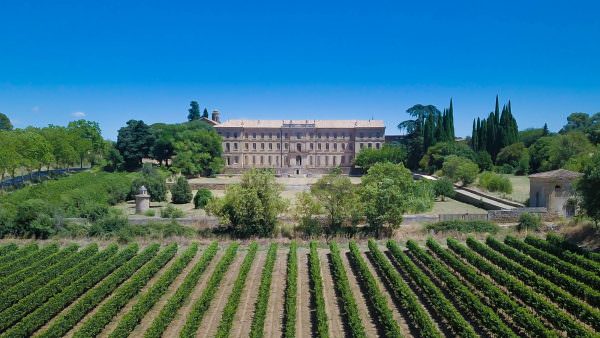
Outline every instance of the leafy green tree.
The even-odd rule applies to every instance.
[[[95,164],[97,157],[101,155],[104,147],[104,141],[101,135],[101,130],[98,123],[81,119],[82,120],[73,121],[68,124],[67,129],[72,133],[72,137],[71,141],[76,152],[79,154],[81,167],[83,167],[83,163],[84,159],[88,158],[93,166]]]
[[[519,132],[519,142],[522,142],[526,147],[530,147],[533,144],[540,138],[546,136],[548,136],[549,132],[547,129],[547,125],[546,124],[544,125],[546,129],[542,128],[530,128],[520,131]]]
[[[381,149],[365,148],[360,151],[356,157],[355,161],[355,165],[361,167],[365,172],[368,171],[371,166],[377,163],[388,162],[397,164],[406,161],[407,155],[406,148],[402,145],[393,145],[385,144]]]
[[[131,198],[139,193],[140,186],[144,186],[147,188],[148,192],[151,197],[151,201],[161,202],[166,201],[167,192],[166,179],[160,172],[150,165],[145,165],[142,170],[138,177],[134,179],[131,186],[130,197]]]
[[[204,209],[209,202],[213,197],[211,191],[205,188],[200,188],[196,193],[194,197],[194,203],[195,209]]]
[[[50,143],[41,135],[38,129],[32,128],[28,128],[23,132],[21,133],[22,141],[20,144],[21,148],[20,151],[25,162],[23,162],[30,173],[36,168],[40,172],[43,166],[49,167],[49,166],[54,160]]]
[[[442,174],[453,182],[457,182],[461,181],[463,186],[469,185],[474,182],[476,178],[479,171],[479,168],[476,163],[466,158],[459,157],[455,155],[451,155],[446,157],[442,167]]]
[[[190,186],[186,178],[180,175],[174,185],[171,189],[172,203],[177,204],[184,204],[188,203],[192,200],[193,196]]]
[[[484,150],[477,152],[476,156],[475,161],[479,167],[482,171],[489,171],[493,169],[493,165],[494,165],[490,154],[487,151]]]
[[[594,147],[585,135],[581,132],[570,132],[566,134],[559,135],[553,139],[549,149],[549,156],[548,161],[553,169],[563,168],[572,157],[582,154],[592,154],[594,151]]]
[[[57,168],[67,168],[69,167],[78,160],[78,154],[74,146],[68,129],[64,127],[50,125],[50,126],[41,129],[41,133],[51,145],[54,158]]]
[[[225,165],[221,157],[222,149],[221,137],[212,129],[189,129],[175,134],[174,149],[176,154],[173,160],[172,168],[187,176],[200,175],[207,176],[211,176],[220,172]]]
[[[190,121],[199,120],[201,117],[200,109],[199,105],[197,101],[191,101],[190,103],[190,107],[188,110],[188,121]]]
[[[119,129],[116,147],[123,157],[125,170],[131,171],[139,169],[142,165],[142,159],[150,155],[150,151],[154,143],[154,137],[150,131],[150,127],[140,120],[129,120],[126,126]]]
[[[20,148],[19,144],[21,140],[18,136],[19,134],[14,132],[0,131],[0,170],[1,180],[4,180],[4,176],[8,174],[14,177],[15,170],[20,167],[23,161],[22,155],[19,151]]]
[[[0,131],[9,131],[13,129],[13,126],[10,120],[5,114],[1,113],[0,114]]]
[[[276,225],[278,215],[287,209],[287,201],[280,196],[284,188],[275,181],[274,173],[269,170],[253,169],[248,171],[243,175],[239,184],[234,184],[227,187],[224,198],[213,198],[206,207],[207,213],[217,215],[223,223],[229,224],[235,234],[243,237],[254,236],[268,236],[272,235]]]
[[[113,172],[122,170],[124,162],[123,157],[119,151],[116,147],[116,143],[110,142],[106,142],[105,146],[104,157],[105,163],[103,169],[108,172]]]
[[[540,138],[533,143],[528,149],[530,156],[530,171],[534,173],[546,171],[551,170],[550,157],[550,149],[554,140],[557,136],[546,136]]]
[[[445,201],[445,197],[449,197],[450,198],[454,197],[455,193],[453,182],[448,179],[444,177],[442,177],[434,182],[434,186],[433,184],[435,195],[436,197],[440,197],[442,201]]]
[[[314,217],[323,214],[323,208],[315,197],[309,192],[303,191],[296,194],[296,200],[294,204],[293,211],[294,218],[295,218],[299,225],[299,229],[306,235],[313,236],[322,234],[324,230],[318,218]]]
[[[508,165],[514,168],[514,173],[518,175],[523,175],[528,173],[529,169],[529,164],[530,158],[529,153],[527,149],[522,142],[518,142],[510,145],[504,148],[498,153],[497,158],[497,165]]]
[[[570,114],[567,118],[567,123],[560,131],[561,135],[572,131],[577,131],[584,132],[590,126],[591,122],[590,116],[586,113],[578,112]]]
[[[581,206],[587,216],[591,218],[597,227],[600,221],[600,152],[597,152],[586,165],[583,171],[583,175],[580,179],[576,186],[578,191],[581,196]]]
[[[165,138],[158,138],[154,144],[152,148],[152,155],[154,159],[158,160],[160,165],[162,166],[164,161],[165,166],[168,166],[169,160],[174,156],[175,152],[174,146],[172,140]]]
[[[356,213],[357,209],[357,200],[355,188],[348,177],[342,175],[340,169],[334,169],[328,174],[320,178],[315,184],[311,186],[311,194],[315,197],[319,204],[323,207],[328,218],[328,226],[334,230],[339,228],[348,223],[353,223],[357,217]]]
[[[465,143],[461,142],[439,142],[429,148],[419,163],[420,167],[431,173],[441,169],[445,157],[452,155],[463,157],[474,161],[476,159],[476,155],[472,149]]]

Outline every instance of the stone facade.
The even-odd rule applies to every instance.
[[[359,151],[364,148],[381,148],[384,143],[385,126],[382,120],[230,120],[213,126],[223,138],[223,156],[225,163],[225,173],[239,173],[250,168],[272,168],[279,174],[301,175],[327,173],[331,168],[339,167],[347,174],[353,166],[354,159]]]
[[[580,177],[581,173],[560,169],[556,170],[535,174],[529,176],[530,182],[530,198],[529,202],[531,207],[545,207],[551,213],[566,217],[573,217],[576,211],[574,203],[571,202],[574,195],[574,181]]]

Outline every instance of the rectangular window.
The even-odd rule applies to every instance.
[[[226,152],[230,152],[230,144],[228,143],[226,143]]]
[[[285,150],[288,150],[289,148],[289,144],[287,143],[285,143]]]
[[[263,143],[261,143],[261,150],[264,150],[265,148],[265,144]]]
[[[271,165],[272,163],[272,156],[268,156],[268,164]]]
[[[238,148],[238,143],[234,143],[234,150],[236,150],[237,152]]]
[[[256,133],[253,133],[253,138],[256,139]]]
[[[337,160],[336,156],[333,156],[332,158],[333,166],[334,166],[338,165],[336,163],[336,158]]]
[[[256,150],[256,143],[253,143],[253,149]]]
[[[334,151],[337,151],[337,143],[334,143]]]
[[[329,149],[329,143],[326,143],[325,145],[326,147],[327,152]]]
[[[248,150],[249,148],[249,147],[248,143],[245,143],[245,149]]]
[[[380,143],[376,143],[376,149],[380,149]]]
[[[280,143],[277,143],[277,150],[280,150]]]
[[[322,144],[320,143],[316,144],[318,145],[318,150],[322,150]]]
[[[312,143],[310,143],[310,150],[313,150],[314,148],[314,144]]]
[[[361,143],[360,145],[360,149],[363,149],[364,147],[364,143]]]
[[[269,150],[272,150],[273,148],[273,144],[271,143],[269,143]]]
[[[372,143],[368,143],[368,147],[369,149],[372,148]]]
[[[346,145],[347,144],[343,143],[340,145],[342,146],[342,150],[345,150],[346,149]]]

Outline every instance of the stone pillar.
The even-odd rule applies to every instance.
[[[142,214],[149,210],[150,206],[150,196],[145,186],[141,186],[139,190],[139,194],[135,195],[136,209],[136,214]]]

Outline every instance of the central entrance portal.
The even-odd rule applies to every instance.
[[[302,164],[302,157],[299,155],[297,155],[296,158],[296,164],[297,166],[301,166]]]

